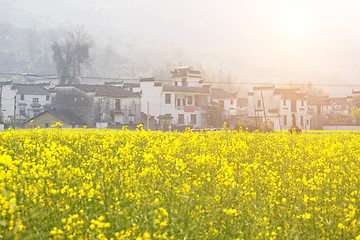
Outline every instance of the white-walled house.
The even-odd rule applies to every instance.
[[[210,98],[211,101],[217,103],[215,104],[219,104],[223,111],[222,117],[223,119],[221,120],[225,120],[230,118],[236,116],[238,107],[237,104],[238,103],[237,92],[231,93],[228,92],[220,88],[212,88],[210,89],[211,93]]]
[[[0,82],[0,95],[1,99],[0,114],[0,123],[4,122],[5,121],[10,121],[12,116],[14,115],[14,103],[15,103],[14,99],[16,95],[16,91],[12,89],[12,83],[10,82]]]
[[[1,92],[1,109],[3,120],[9,121],[14,119],[14,110],[15,112],[15,118],[18,120],[25,120],[34,116],[44,110],[44,106],[50,105],[51,101],[50,96],[50,91],[44,88],[43,85],[35,84],[14,84],[12,83],[8,84],[0,84],[2,89]],[[16,107],[13,106],[16,104]]]
[[[208,127],[208,115],[207,108],[209,104],[210,96],[210,91],[208,87],[203,86],[203,80],[200,71],[192,70],[191,67],[178,67],[173,71],[171,71],[171,81],[167,82],[155,81],[155,78],[144,78],[140,79],[140,86],[134,88],[134,91],[142,92],[141,107],[143,113],[151,115],[159,122],[165,118],[169,119],[170,123],[175,126],[189,126],[193,128],[204,128]]]
[[[51,94],[49,90],[45,89],[42,85],[38,84],[13,84],[12,89],[16,91],[16,105],[17,103],[16,111],[16,115],[25,117],[26,118],[31,118],[43,111],[44,111],[44,107],[51,104]]]
[[[298,89],[289,89],[275,88],[275,86],[266,86],[264,87],[253,87],[253,91],[248,92],[248,111],[249,117],[256,119],[258,126],[265,122],[265,114],[268,124],[276,130],[288,130],[292,125],[292,115],[295,114],[296,123],[298,127],[304,130],[310,130],[310,115],[307,114],[308,105],[306,96],[300,93]]]

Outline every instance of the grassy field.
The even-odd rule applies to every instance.
[[[76,130],[55,129],[11,130],[0,133],[0,239],[207,239],[360,239],[360,143],[360,135],[356,132],[308,132],[301,134],[275,133],[249,133],[225,131],[201,133],[185,132],[107,131],[86,129]]]

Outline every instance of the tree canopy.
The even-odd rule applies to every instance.
[[[93,45],[93,43],[85,28],[86,27],[76,27],[75,29],[67,33],[63,41],[61,42],[54,41],[52,45],[53,59],[56,68],[57,74],[60,79],[59,84],[62,85],[69,85],[79,82],[78,78],[81,74],[81,65],[88,63],[90,59],[89,52],[90,49]]]

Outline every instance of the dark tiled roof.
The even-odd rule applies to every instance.
[[[150,82],[154,81],[154,77],[150,78],[140,78],[139,82],[140,81],[141,82]]]
[[[5,82],[0,82],[0,86],[3,85],[11,85],[12,83],[12,81],[3,81]]]
[[[297,93],[298,89],[275,89],[274,92],[274,94],[280,94],[282,99],[299,100],[305,100],[306,98],[303,94]]]
[[[211,99],[232,99],[236,98],[237,92],[233,93],[228,92],[220,88],[211,88],[211,96],[210,94]]]
[[[106,85],[95,85],[75,84],[77,85],[72,85],[72,86],[81,90],[88,93],[91,92],[95,93],[95,96],[109,97],[112,98],[122,98],[135,97],[139,97],[140,95],[139,93],[135,93],[125,89],[118,87]]]
[[[19,94],[32,95],[48,95],[51,93],[41,85],[33,84],[14,84],[12,87],[13,91],[14,90],[16,89]]]
[[[207,88],[203,87],[196,87],[180,86],[164,85],[163,87],[163,91],[172,92],[182,92],[199,93],[205,93],[209,94],[210,92],[211,91]]]
[[[190,66],[185,66],[183,67],[179,67],[174,70],[175,71],[170,71],[171,73],[171,77],[185,77],[189,75],[189,76],[193,77],[197,77],[201,78],[201,71],[197,70],[192,70]]]

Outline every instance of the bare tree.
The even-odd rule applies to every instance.
[[[57,72],[58,76],[60,79],[59,85],[70,85],[78,82],[78,78],[81,74],[81,66],[86,63],[88,63],[90,59],[89,52],[90,48],[93,46],[93,42],[91,38],[87,32],[84,26],[78,26],[73,30],[67,33],[64,40],[60,44],[56,41],[52,44],[53,58]]]

